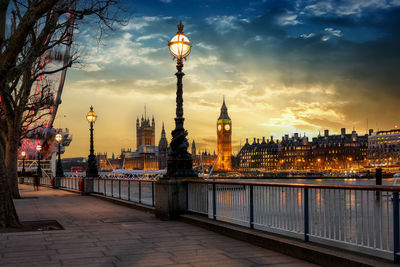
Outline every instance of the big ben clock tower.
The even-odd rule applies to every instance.
[[[232,168],[231,156],[232,154],[231,140],[232,130],[232,123],[228,113],[224,97],[220,115],[217,121],[217,130],[218,150],[218,154],[219,158],[216,166],[218,170],[231,170]]]

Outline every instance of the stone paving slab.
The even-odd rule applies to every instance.
[[[29,185],[20,185],[22,197],[27,198],[14,201],[21,221],[52,220],[57,220],[66,230],[0,234],[0,266],[178,266],[230,266],[316,266],[310,263],[268,250],[191,225],[175,221],[160,221],[152,214],[117,205],[89,196],[83,196],[70,192],[43,187],[37,192]]]

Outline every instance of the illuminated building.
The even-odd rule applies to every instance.
[[[200,166],[202,165],[213,166],[217,158],[217,156],[215,152],[212,154],[209,152],[205,151],[201,152],[200,149],[197,153],[196,151],[196,147],[195,142],[193,139],[191,149],[193,162],[193,166]]]
[[[159,146],[155,146],[155,121],[153,117],[150,123],[150,119],[142,116],[141,122],[137,117],[136,126],[136,136],[137,150],[133,152],[130,148],[126,149],[121,149],[121,153],[118,159],[112,160],[113,159],[108,159],[106,154],[99,156],[99,164],[100,170],[108,170],[120,168],[124,169],[149,170],[165,169],[167,165],[168,151],[168,142],[166,138],[165,130],[163,125],[161,133],[161,137],[159,142]]]
[[[224,97],[223,102],[221,109],[220,115],[217,121],[217,132],[218,154],[219,158],[216,167],[217,170],[232,170],[232,163],[231,159],[232,155],[231,139],[232,131],[232,123],[228,113]]]
[[[261,144],[258,139],[254,138],[252,145],[250,145],[247,138],[245,145],[241,149],[239,153],[239,168],[244,171],[259,170],[270,171],[276,169],[278,161],[278,144],[274,142],[272,135],[271,139],[266,141],[264,136]]]
[[[101,171],[105,171],[114,169],[118,169],[122,168],[122,161],[118,158],[116,159],[113,154],[112,158],[110,158],[107,157],[107,153],[103,153],[105,154],[98,154],[96,155],[98,162],[99,170]]]
[[[368,145],[368,136],[366,135],[359,136],[354,129],[351,134],[346,134],[346,129],[342,127],[340,135],[329,135],[329,130],[325,130],[323,136],[319,135],[318,137],[313,138],[312,145],[313,162],[317,170],[318,169],[325,170],[342,169],[359,168],[365,165]]]
[[[254,138],[253,144],[250,145],[246,138],[246,144],[240,149],[239,156],[240,161],[239,165],[240,169],[247,171],[255,170],[272,171],[270,170],[291,171],[307,171],[312,170],[316,171],[342,169],[360,168],[366,165],[366,160],[368,144],[368,135],[359,136],[354,130],[351,134],[346,134],[346,130],[342,127],[340,135],[330,135],[328,130],[325,131],[323,136],[314,137],[310,143],[307,136],[300,137],[297,132],[291,137],[288,135],[283,136],[280,142],[274,143],[272,136],[270,140],[260,142]],[[398,164],[400,148],[400,131],[398,131],[396,137],[386,134],[387,138],[387,142],[391,141],[392,146],[390,150],[387,146],[385,151],[392,151],[392,154],[386,153],[378,159],[377,164],[388,164],[388,159],[392,161],[392,164]],[[382,142],[379,145],[384,149],[383,137],[376,137],[376,143]],[[394,140],[399,141],[397,150],[393,147]],[[395,151],[399,151],[396,155]],[[381,154],[385,152],[380,151]]]
[[[136,140],[137,150],[139,150],[140,146],[144,145],[147,146],[155,146],[155,123],[154,116],[153,116],[151,124],[150,125],[150,121],[145,114],[145,118],[141,117],[141,121],[139,124],[139,118],[137,118],[136,125]]]
[[[167,168],[168,152],[168,143],[164,127],[164,123],[163,122],[162,128],[161,137],[159,141],[158,147],[159,153],[159,169],[163,169]]]
[[[392,167],[399,166],[400,161],[400,129],[393,129],[393,130],[373,132],[371,129],[368,138],[368,155],[367,157],[368,165],[374,167]]]
[[[300,137],[298,133],[295,133],[293,137],[289,138],[289,136],[285,135],[280,143],[278,143],[278,157],[277,170],[306,170],[312,168],[312,146],[308,139],[306,136]]]

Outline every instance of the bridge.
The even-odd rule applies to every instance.
[[[186,180],[186,214],[181,219],[204,226],[209,229],[219,229],[223,232],[250,242],[260,233],[264,233],[262,244],[279,243],[278,251],[316,263],[324,265],[330,261],[337,262],[360,255],[358,263],[372,261],[381,266],[389,261],[398,263],[399,247],[399,187],[394,186],[348,185],[327,185],[221,181]],[[110,178],[94,178],[92,195],[127,204],[137,205],[142,209],[154,211],[158,195],[155,186],[158,181],[154,179]],[[61,189],[72,190],[76,192],[80,190],[79,177],[66,177],[61,179]],[[325,262],[321,262],[320,247],[328,247],[330,252],[323,255]],[[44,177],[40,180],[43,185],[51,185],[51,178]],[[283,238],[278,243],[271,235]],[[24,183],[32,183],[31,179],[25,177]],[[320,255],[313,259],[312,254]],[[241,227],[232,230],[235,225]],[[250,232],[242,230],[247,227]],[[344,255],[339,252],[345,250]]]

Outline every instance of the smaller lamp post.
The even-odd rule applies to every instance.
[[[23,163],[22,172],[22,177],[25,177],[26,176],[25,165],[25,161],[26,153],[27,152],[23,151],[21,153]]]
[[[97,118],[97,116],[94,112],[93,110],[93,106],[91,106],[89,111],[86,116],[86,118],[90,124],[90,153],[88,157],[88,164],[86,172],[86,177],[98,177],[98,171],[97,167],[96,156],[94,155],[94,151],[93,132],[93,126]]]
[[[62,178],[64,176],[63,171],[61,159],[61,148],[62,136],[59,132],[58,134],[56,134],[55,138],[58,144],[58,157],[56,165],[56,177],[58,178]]]
[[[40,178],[42,174],[41,164],[40,163],[41,157],[41,153],[42,147],[39,143],[36,147],[36,149],[38,153],[38,161],[37,174]]]

